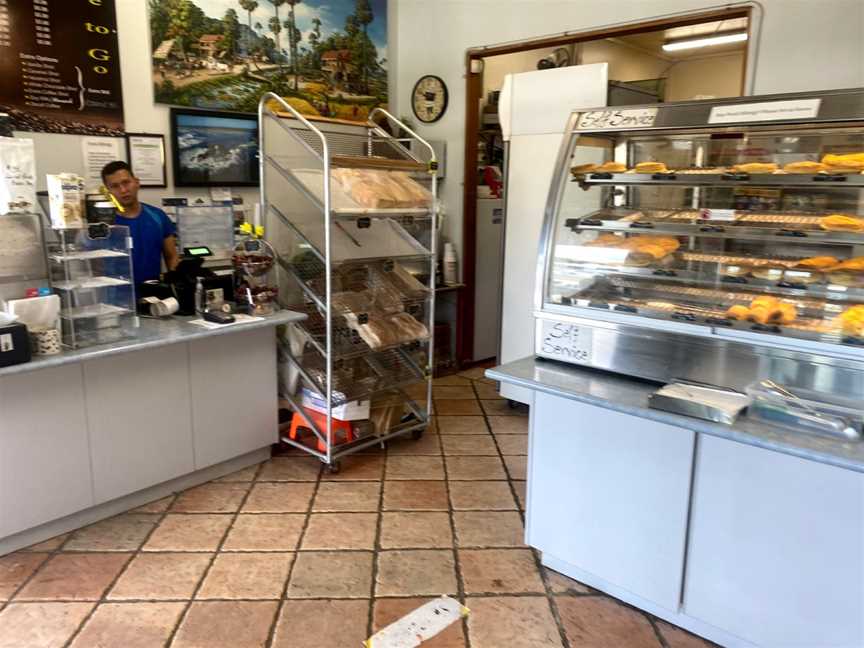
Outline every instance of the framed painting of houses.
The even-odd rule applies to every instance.
[[[237,112],[254,112],[263,92],[274,91],[303,114],[364,122],[371,109],[387,103],[387,0],[149,0],[154,95],[158,103]]]

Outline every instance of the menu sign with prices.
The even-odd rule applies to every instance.
[[[114,136],[123,135],[123,113],[118,44],[114,0],[0,0],[0,112],[9,114],[14,130],[26,131]]]

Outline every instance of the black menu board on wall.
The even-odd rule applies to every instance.
[[[123,131],[123,108],[115,8],[114,0],[0,0],[0,112],[8,113],[15,130],[96,135],[121,135]]]

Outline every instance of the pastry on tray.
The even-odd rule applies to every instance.
[[[745,321],[749,316],[750,310],[747,306],[741,305],[735,305],[726,310],[726,315],[728,318],[737,320],[741,321]]]
[[[759,174],[768,174],[776,172],[778,169],[778,165],[774,163],[751,162],[749,163],[738,164],[733,166],[733,171],[738,173]]]
[[[626,164],[617,162],[611,161],[600,165],[593,169],[593,172],[602,173],[600,172],[613,173],[621,173],[627,170]]]
[[[571,174],[575,176],[584,174],[592,172],[597,170],[598,165],[593,163],[584,164],[572,166],[570,170]]]
[[[820,173],[826,171],[829,167],[825,164],[814,161],[804,160],[802,161],[792,162],[785,165],[784,164],[783,171],[787,173],[810,174]]]
[[[840,154],[826,154],[822,159],[822,163],[828,167],[828,171],[841,173],[846,172],[856,173],[864,171],[864,152],[860,153]]]
[[[765,280],[778,281],[782,279],[784,274],[785,268],[777,265],[761,265],[752,269],[751,273],[754,277]]]
[[[793,267],[803,269],[809,269],[824,270],[838,265],[839,260],[832,256],[815,256],[817,257],[804,258]]]
[[[637,163],[633,170],[636,173],[668,173],[669,171],[664,162],[650,161]]]
[[[690,168],[680,169],[676,169],[675,173],[684,174],[715,174],[717,175],[729,172],[727,167],[691,167]]]
[[[849,216],[840,214],[833,214],[821,218],[819,223],[821,228],[828,231],[836,231],[859,232],[864,231],[864,219]]]
[[[864,336],[864,305],[856,305],[845,310],[839,317],[843,334],[858,337]]]

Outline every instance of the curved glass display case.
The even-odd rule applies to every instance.
[[[864,90],[801,95],[783,95],[573,112],[547,207],[538,274],[536,351],[538,355],[660,380],[689,379],[742,388],[756,379],[772,377],[819,390],[835,389],[838,381],[861,394],[864,350]]]

